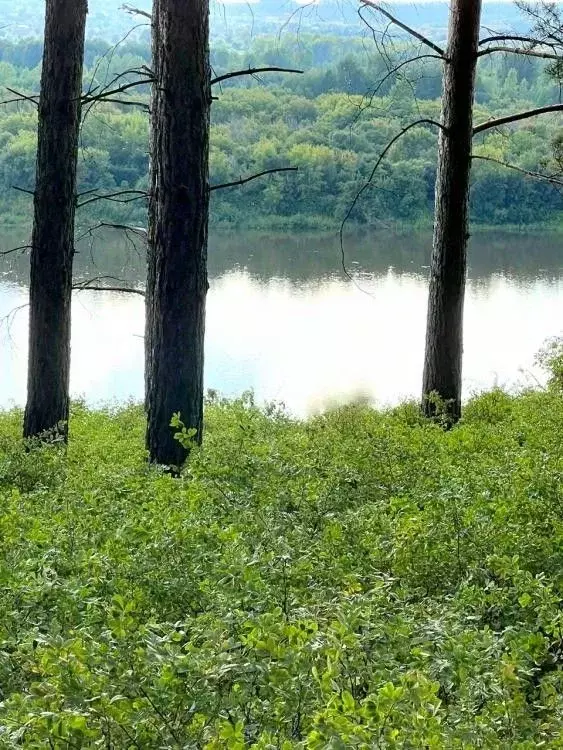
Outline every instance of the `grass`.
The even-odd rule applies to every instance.
[[[414,404],[383,412],[353,405],[300,423],[273,408],[258,410],[249,398],[207,404],[205,445],[193,455],[179,480],[145,464],[142,410],[134,405],[115,411],[90,411],[80,404],[73,405],[70,444],[26,451],[19,441],[20,412],[0,414],[0,748],[314,748],[563,748],[563,397],[556,388],[512,396],[496,390],[470,401],[461,424],[448,432],[421,419]]]

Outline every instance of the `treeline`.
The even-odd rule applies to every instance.
[[[257,81],[245,77],[224,81],[212,109],[211,184],[220,184],[277,167],[297,166],[298,172],[264,178],[241,187],[212,193],[212,221],[258,226],[275,223],[308,226],[332,226],[342,219],[386,144],[408,122],[419,117],[439,118],[440,71],[438,61],[431,59],[403,69],[409,75],[388,75],[387,61],[358,39],[344,43],[336,37],[303,37],[298,44],[260,37],[246,53],[224,43],[215,45],[212,57],[214,76],[234,70],[275,65],[305,70],[302,75],[265,74]],[[144,190],[147,185],[148,159],[147,153],[148,119],[142,108],[106,103],[85,111],[79,163],[81,193],[92,191]],[[436,133],[425,125],[411,130],[390,152],[373,183],[355,209],[351,220],[359,224],[394,223],[413,224],[430,222],[434,197]],[[472,193],[473,220],[490,225],[533,224],[559,220],[563,206],[560,190],[487,160],[475,162]],[[0,109],[0,204],[3,222],[16,222],[29,212],[30,196],[12,188],[33,189],[36,137],[36,116],[33,106],[17,102]],[[477,96],[477,121],[553,101],[554,89],[540,60],[504,56],[481,66]],[[512,126],[510,137],[501,132],[485,136],[476,153],[532,172],[548,168],[559,132],[557,115]],[[149,48],[141,42],[126,44],[113,53],[107,42],[91,42],[86,55],[85,89],[102,85],[121,71],[137,69],[149,61]],[[5,46],[0,53],[0,83],[28,94],[38,91],[40,43],[24,41]],[[144,200],[89,203],[78,217],[144,222]],[[148,86],[135,90],[134,100],[148,105]]]

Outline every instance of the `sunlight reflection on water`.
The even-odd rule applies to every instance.
[[[360,285],[367,294],[338,277],[300,283],[277,277],[264,282],[244,270],[234,270],[212,280],[208,300],[206,362],[206,386],[231,397],[251,388],[259,401],[283,401],[292,413],[305,414],[336,402],[360,399],[386,404],[418,396],[421,379],[427,294],[427,281],[422,275],[394,272],[361,276]],[[561,278],[515,279],[499,273],[468,284],[465,317],[464,395],[495,385],[511,388],[543,377],[533,366],[534,355],[547,337],[561,333],[563,317],[563,291]],[[143,399],[143,299],[137,296],[103,292],[79,292],[73,297],[73,322],[71,387],[73,396],[84,396],[89,403]],[[27,335],[27,309],[23,308],[2,323],[0,338],[4,363],[0,375],[0,405],[23,404],[25,397]],[[28,301],[26,288],[4,283],[0,285],[0,317]]]

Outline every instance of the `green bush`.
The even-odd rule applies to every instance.
[[[91,412],[79,403],[73,406],[70,447],[52,446],[26,452],[18,442],[20,413],[0,415],[0,748],[284,748],[511,748],[562,747],[563,711],[561,662],[563,649],[563,400],[555,388],[514,397],[496,390],[471,401],[461,424],[447,432],[421,419],[413,404],[382,412],[357,404],[302,422],[291,419],[275,405],[261,411],[249,396],[231,403],[216,398],[206,406],[206,438],[178,480],[145,464],[141,407]]]

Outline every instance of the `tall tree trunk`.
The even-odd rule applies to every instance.
[[[31,259],[28,380],[28,396],[24,419],[24,435],[28,437],[54,430],[66,439],[68,431],[72,273],[78,144],[81,110],[81,93],[87,0],[46,0],[45,36],[38,118],[38,144]]]
[[[207,238],[209,195],[208,184],[209,121],[211,100],[209,57],[209,0],[155,0],[153,7],[153,67],[156,81],[153,87],[152,112],[151,194],[149,208],[148,263],[146,308],[146,377],[147,445],[151,462],[180,466],[186,457],[186,450],[173,437],[170,421],[173,414],[179,412],[186,427],[195,430],[194,439],[201,442],[203,415],[203,379],[205,306],[207,290]]]
[[[442,123],[444,127],[440,134],[435,207],[435,222],[431,268],[423,384],[423,409],[428,416],[436,415],[436,402],[428,396],[435,391],[445,403],[446,414],[451,422],[457,421],[461,414],[462,357],[463,349],[463,312],[466,277],[468,233],[468,220],[474,96],[481,9],[481,0],[451,0],[447,58],[445,64],[442,104]]]

